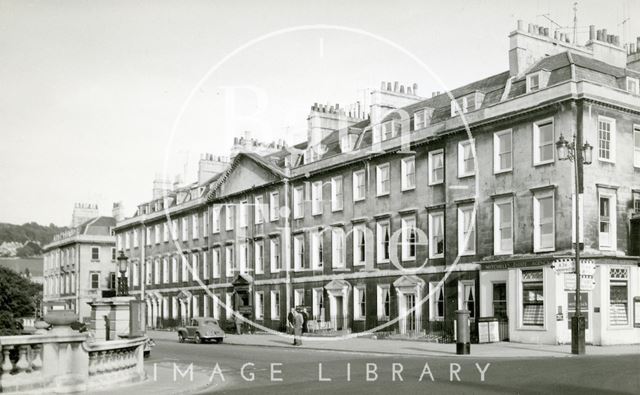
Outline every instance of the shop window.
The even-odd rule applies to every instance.
[[[544,300],[543,277],[543,270],[529,270],[527,271],[522,271],[522,287],[523,293],[522,297],[523,311],[523,325],[528,326],[544,326]]]
[[[609,319],[610,325],[628,325],[628,269],[624,268],[610,268],[610,290],[609,313]]]

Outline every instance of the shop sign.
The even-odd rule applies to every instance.
[[[585,274],[581,274],[581,291],[592,291],[595,287],[595,281],[593,275]],[[564,287],[566,291],[576,291],[576,273],[564,273]]]
[[[575,259],[559,259],[553,262],[553,266],[554,270],[558,273],[575,273]],[[580,264],[581,274],[594,276],[595,272],[595,265],[593,261],[589,260],[581,260]]]

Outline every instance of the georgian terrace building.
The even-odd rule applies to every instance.
[[[91,308],[87,303],[103,297],[102,292],[107,291],[115,292],[116,284],[116,243],[112,231],[117,221],[113,217],[99,216],[87,219],[85,214],[83,224],[77,218],[84,212],[90,211],[95,216],[98,212],[96,205],[76,204],[72,223],[81,224],[55,236],[52,242],[43,247],[44,263],[44,271],[43,302],[63,302],[67,309],[73,310],[79,316],[79,320],[86,322],[91,318]]]
[[[582,301],[587,317],[587,341],[596,344],[640,342],[640,328],[633,298],[640,296],[639,261],[631,216],[640,209],[640,53],[620,47],[618,39],[591,28],[590,39],[583,47],[569,43],[562,36],[552,37],[546,29],[520,24],[510,35],[509,70],[427,99],[417,96],[416,88],[384,83],[373,94],[369,116],[315,104],[311,109],[307,141],[293,147],[260,153],[240,152],[211,177],[140,206],[137,215],[117,224],[118,247],[131,257],[133,294],[144,286],[150,325],[172,325],[191,316],[210,315],[222,321],[230,320],[233,308],[264,327],[284,331],[290,306],[307,306],[313,318],[312,329],[327,328],[338,331],[377,330],[411,335],[426,334],[451,339],[456,309],[470,309],[473,335],[477,339],[478,319],[496,316],[502,323],[501,338],[514,341],[546,343],[570,342],[569,322],[576,301],[569,275],[556,270],[573,257],[575,203],[572,163],[556,159],[555,143],[561,135],[569,139],[573,134],[595,146],[593,164],[580,167],[583,191],[577,206],[583,218],[580,224],[585,272]],[[193,278],[198,277],[214,298]]]

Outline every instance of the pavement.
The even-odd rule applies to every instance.
[[[416,340],[392,340],[388,339],[352,338],[332,340],[320,337],[303,336],[303,346],[293,346],[290,337],[263,333],[258,334],[246,334],[240,335],[228,334],[224,341],[224,344],[248,346],[287,348],[296,348],[314,350],[370,354],[384,356],[384,355],[430,357],[440,357],[499,358],[572,357],[570,344],[562,345],[530,344],[508,342],[502,342],[471,345],[471,354],[467,356],[456,356],[456,344],[435,343]],[[586,354],[596,356],[631,355],[640,353],[640,344],[634,345],[586,346]],[[148,336],[153,339],[172,340],[177,341],[177,333],[172,331],[148,331]]]

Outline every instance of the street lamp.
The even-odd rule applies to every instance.
[[[580,228],[579,191],[579,171],[580,165],[589,165],[592,161],[592,152],[593,148],[587,141],[580,147],[578,147],[576,135],[574,134],[571,142],[567,141],[562,135],[556,143],[556,147],[559,160],[568,160],[574,163],[575,199],[575,256],[576,293],[575,302],[575,313],[571,323],[572,338],[571,345],[571,350],[573,354],[585,354],[585,318],[581,312],[580,298],[581,288],[580,259]],[[578,155],[577,149],[580,149],[582,155]]]
[[[128,296],[128,290],[127,277],[125,276],[128,266],[128,258],[121,249],[117,258],[118,262],[118,269],[120,273],[118,288],[118,296]]]

